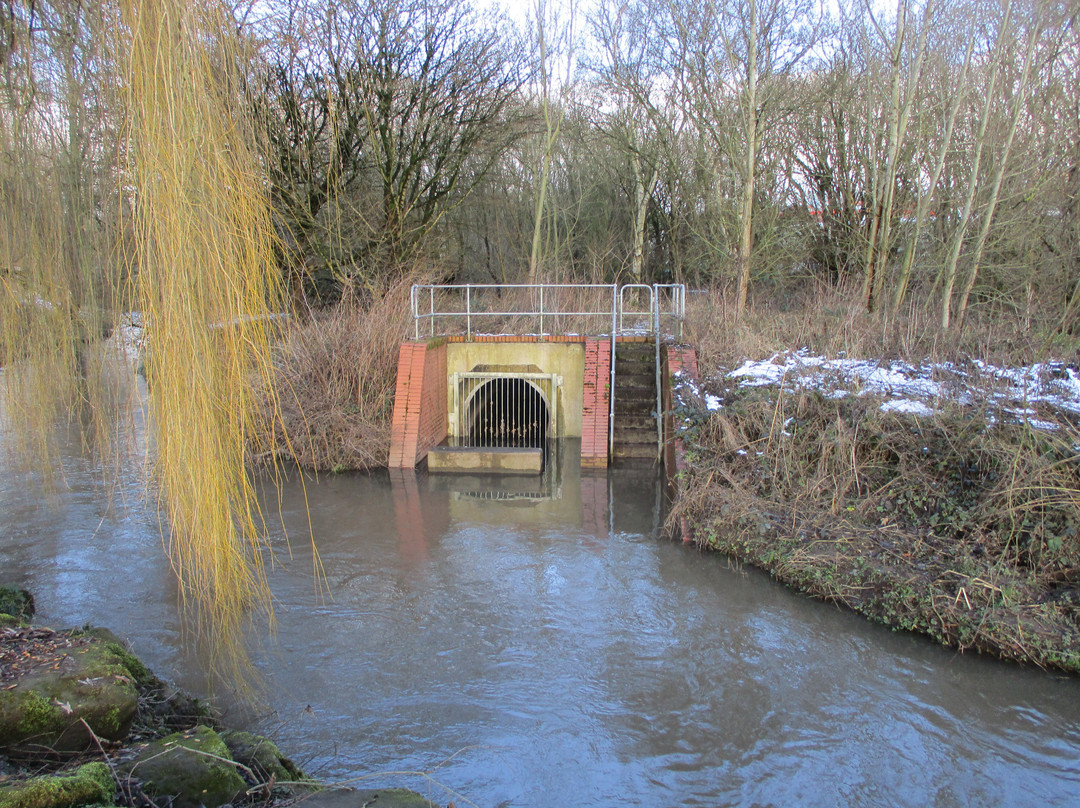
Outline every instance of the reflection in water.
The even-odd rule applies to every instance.
[[[661,512],[655,475],[631,469],[579,475],[572,450],[559,454],[550,482],[400,474],[327,477],[304,488],[294,480],[280,490],[284,528],[272,540],[277,550],[270,580],[277,600],[278,634],[255,653],[268,684],[269,714],[234,718],[268,730],[311,772],[342,779],[403,770],[423,771],[480,806],[736,805],[879,806],[1067,805],[1080,787],[1080,685],[1077,681],[951,653],[912,636],[890,633],[838,609],[799,597],[756,574],[730,569],[726,561],[659,539]],[[52,512],[9,474],[0,474],[0,553],[5,579],[36,590],[45,620],[59,624],[102,623],[116,627],[155,668],[198,688],[197,664],[184,653],[175,615],[175,592],[153,518],[138,507],[116,508],[104,496],[99,468],[72,462],[68,492]],[[288,550],[284,532],[306,537],[305,495],[328,586],[324,591],[313,578],[314,560],[304,541]],[[442,804],[459,799],[417,777],[376,778],[429,791]]]

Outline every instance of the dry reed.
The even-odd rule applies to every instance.
[[[364,306],[349,293],[330,311],[315,313],[310,320],[292,325],[285,335],[278,350],[274,385],[279,392],[280,403],[270,440],[259,459],[271,456],[292,458],[303,468],[320,471],[369,470],[387,464],[398,353],[402,341],[410,336],[409,295],[411,279],[406,278]]]
[[[741,319],[735,317],[731,288],[723,286],[690,292],[687,303],[686,342],[697,346],[701,368],[735,367],[747,358],[760,359],[779,351],[807,347],[812,353],[830,356],[843,354],[851,357],[943,361],[974,358],[1006,365],[1025,364],[1045,357],[1053,351],[1053,343],[1036,338],[1031,332],[1004,322],[997,316],[974,314],[960,331],[942,331],[935,312],[912,302],[895,317],[887,313],[867,314],[861,303],[858,286],[809,283],[771,295],[759,290]]]

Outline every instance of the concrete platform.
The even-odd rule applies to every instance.
[[[537,448],[447,447],[439,445],[428,452],[428,468],[429,472],[450,473],[486,473],[528,475],[537,475],[541,472],[543,464],[543,449]]]

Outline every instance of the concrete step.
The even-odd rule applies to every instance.
[[[640,459],[655,459],[657,456],[657,446],[654,441],[651,445],[643,444],[615,444],[613,455],[614,459],[627,459],[631,458]]]
[[[638,402],[648,402],[653,406],[657,406],[657,391],[642,387],[631,387],[620,390],[619,388],[615,388],[615,405],[617,409],[621,403]]]
[[[614,432],[614,439],[615,445],[632,445],[639,444],[656,446],[657,441],[657,430],[636,430],[622,431],[617,428]]]
[[[651,371],[646,373],[616,374],[616,389],[623,386],[642,386],[655,388],[655,376]]]
[[[653,358],[649,357],[636,357],[622,358],[616,357],[616,371],[617,373],[624,369],[629,369],[636,368],[652,370],[655,368],[655,363]]]
[[[646,420],[640,417],[635,417],[633,423],[627,423],[627,419],[621,420],[617,417],[614,423],[614,434],[628,437],[642,435],[647,439],[650,434],[654,439],[657,433],[656,424],[654,420]]]
[[[655,355],[655,345],[651,342],[616,342],[616,356],[626,356]]]
[[[655,352],[651,345],[645,349],[626,350],[619,348],[616,352],[615,356],[617,362],[624,361],[637,361],[655,363]]]
[[[625,406],[621,407],[617,403],[615,411],[615,419],[614,423],[617,428],[622,424],[630,427],[643,428],[647,427],[651,428],[655,428],[655,420],[652,416],[652,410],[656,405],[632,407]]]
[[[617,411],[615,425],[616,429],[622,428],[639,429],[651,429],[655,434],[656,428],[656,419],[650,414],[631,413],[621,414],[621,416]]]
[[[628,422],[630,426],[642,426],[646,424],[655,424],[655,420],[652,417],[652,412],[655,407],[655,403],[642,402],[636,406],[629,406],[625,402],[621,405],[616,401],[615,416],[615,425]]]
[[[543,450],[539,448],[504,448],[439,446],[432,448],[428,454],[428,471],[433,472],[462,473],[529,474],[540,474],[543,464]]]
[[[623,400],[652,400],[655,404],[656,394],[653,388],[633,386],[633,387],[628,386],[623,388],[616,387],[614,396],[616,401]]]
[[[616,391],[623,390],[644,390],[655,391],[655,385],[653,376],[644,375],[635,377],[616,377],[616,382],[615,387]]]
[[[647,436],[651,434],[654,438],[657,433],[656,421],[648,419],[636,415],[631,423],[629,418],[621,420],[617,417],[614,423],[614,434],[627,436],[642,435]]]

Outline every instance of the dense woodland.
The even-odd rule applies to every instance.
[[[296,304],[327,305],[348,287],[373,296],[412,272],[444,282],[637,281],[727,286],[739,312],[750,295],[779,295],[799,283],[846,284],[870,313],[926,306],[945,328],[958,326],[976,306],[1024,327],[1074,335],[1080,331],[1080,37],[1077,0],[898,0],[895,6],[850,0],[835,6],[806,0],[600,0],[575,10],[536,0],[525,27],[457,0],[364,0],[234,3],[228,21],[244,44],[230,64],[217,64],[233,114],[262,154],[259,181],[272,199],[281,272],[290,280]],[[7,289],[27,261],[17,222],[39,215],[41,189],[54,189],[58,260],[98,262],[75,296],[106,288],[137,203],[121,136],[132,113],[120,102],[111,30],[127,24],[109,5],[66,0],[8,0],[0,5],[4,236],[0,269]]]

